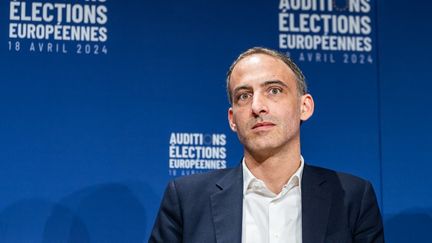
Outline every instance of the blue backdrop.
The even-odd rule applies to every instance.
[[[432,87],[430,63],[431,49],[430,15],[431,3],[418,1],[359,0],[303,1],[323,4],[297,5],[298,1],[285,0],[259,1],[141,1],[87,0],[7,1],[0,2],[0,242],[143,242],[148,238],[166,183],[174,177],[238,165],[243,150],[226,122],[228,104],[225,92],[225,72],[239,53],[253,46],[265,46],[279,50],[291,56],[304,71],[316,104],[314,117],[302,125],[302,152],[306,162],[358,175],[371,181],[375,188],[384,218],[387,242],[432,242],[432,236],[426,233],[432,228],[431,157],[431,101],[428,95]],[[203,151],[202,156],[181,153],[190,148]],[[200,166],[191,166],[189,162],[200,160]]]

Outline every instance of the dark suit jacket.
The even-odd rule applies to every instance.
[[[211,173],[182,177],[170,182],[165,192],[161,205],[149,242],[156,242],[173,243],[177,242],[194,243],[209,243],[214,242],[241,243],[242,226],[243,185],[242,165],[236,168],[216,171]],[[384,241],[382,220],[374,191],[370,183],[357,177],[313,166],[305,165],[301,182],[302,204],[302,227],[303,243],[364,243],[368,242],[380,243]]]

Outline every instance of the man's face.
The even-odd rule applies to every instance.
[[[289,67],[280,60],[265,54],[253,54],[241,60],[234,68],[231,75],[229,87],[233,98],[232,102],[232,106],[228,111],[228,117],[231,129],[237,133],[241,142],[249,153],[253,153],[266,154],[274,152],[279,149],[287,148],[291,145],[299,144],[300,128],[300,121],[309,119],[313,112],[313,102],[312,97],[308,94],[301,96],[298,93],[295,75]]]

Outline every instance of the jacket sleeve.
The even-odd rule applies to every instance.
[[[148,243],[157,243],[168,242],[173,243],[182,242],[182,218],[180,202],[177,194],[175,182],[173,181],[168,184],[168,185],[165,191],[157,217]]]
[[[384,236],[382,219],[378,205],[375,193],[371,184],[367,181],[363,195],[360,210],[357,221],[354,234],[354,243],[384,243]]]

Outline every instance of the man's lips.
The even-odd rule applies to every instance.
[[[258,122],[260,123],[256,123],[252,128],[253,129],[262,129],[269,128],[275,126],[275,124],[270,122]]]

